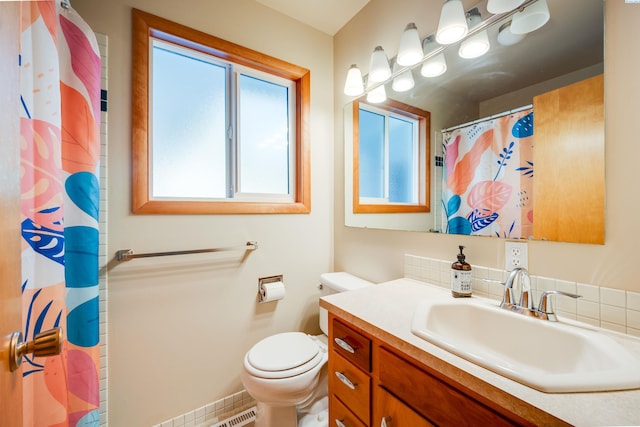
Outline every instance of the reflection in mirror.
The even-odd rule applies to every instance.
[[[417,224],[407,220],[410,225],[404,227],[402,219],[365,217],[356,219],[348,200],[346,212],[346,225],[352,226],[446,232],[446,221],[441,201],[443,167],[437,166],[444,162],[442,130],[453,128],[497,115],[531,106],[535,96],[558,89],[602,73],[604,68],[603,41],[603,0],[565,0],[548,2],[550,17],[546,25],[522,37],[504,31],[511,19],[496,19],[486,28],[491,47],[487,53],[479,58],[465,59],[460,57],[458,43],[443,48],[435,43],[436,53],[442,53],[447,65],[446,73],[435,77],[426,77],[419,71],[428,67],[418,64],[412,68],[415,87],[407,92],[394,92],[390,84],[386,84],[387,97],[430,112],[434,159],[432,163],[432,214],[422,218],[427,224]],[[349,175],[357,164],[352,163],[352,135],[345,131],[345,166]],[[486,0],[475,5],[484,20],[492,16],[487,11]],[[555,198],[570,193],[570,188],[553,194]],[[425,58],[430,56],[428,47],[430,40],[425,40]],[[574,156],[565,164],[574,165],[580,161]],[[352,181],[344,189],[351,196]],[[509,142],[495,152],[499,154],[503,148],[509,149]],[[563,240],[563,237],[551,237],[550,240]],[[599,161],[604,167],[603,153]],[[544,197],[539,191],[535,198]],[[527,237],[531,234],[526,232],[522,237]],[[536,234],[536,238],[548,238]],[[605,185],[603,176],[600,185]]]

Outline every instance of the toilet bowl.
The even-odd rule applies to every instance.
[[[326,310],[320,309],[320,325],[324,335],[313,336],[300,332],[285,332],[266,337],[254,345],[245,355],[241,375],[241,380],[246,390],[257,402],[255,427],[295,427],[299,425],[318,427],[327,426],[327,396],[326,363],[328,359],[327,346],[328,327]],[[356,289],[372,285],[372,283],[343,272],[321,274],[320,296]]]

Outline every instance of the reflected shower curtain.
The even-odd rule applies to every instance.
[[[457,234],[495,236],[504,238],[527,239],[533,235],[533,112],[531,108],[516,113],[476,123],[447,132],[443,132],[443,141],[445,158],[444,165],[442,202],[445,213],[442,226],[446,233]]]
[[[21,93],[21,193],[23,335],[31,341],[37,333],[55,327],[62,327],[66,338],[61,355],[47,358],[26,357],[22,362],[24,426],[83,426],[99,424],[99,326],[98,287],[98,219],[99,185],[97,177],[99,164],[100,82],[100,56],[94,34],[76,12],[66,5],[51,1],[21,2],[21,43],[19,60]]]

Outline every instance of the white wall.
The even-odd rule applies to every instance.
[[[248,348],[264,336],[289,329],[317,333],[317,286],[320,273],[332,270],[333,172],[333,55],[332,38],[273,11],[252,0],[108,0],[73,0],[72,5],[94,30],[109,37],[109,169],[108,244],[110,253],[129,247],[138,253],[241,245],[250,240],[259,241],[259,249],[240,262],[242,253],[228,253],[134,260],[127,263],[111,263],[109,274],[108,314],[109,360],[109,426],[148,426],[186,412],[242,389],[239,376],[242,359]],[[304,215],[131,215],[131,7],[163,17],[311,70],[311,145],[312,213]],[[287,298],[277,303],[256,305],[257,278],[283,273],[287,289]]]
[[[636,273],[638,254],[640,192],[636,186],[640,146],[637,135],[637,122],[640,115],[640,47],[640,4],[625,4],[624,0],[606,0],[605,49],[606,173],[606,236],[604,245],[587,245],[550,242],[529,242],[529,264],[532,274],[619,289],[638,291],[640,286]],[[425,34],[436,28],[442,1],[397,0],[392,3],[384,0],[372,0],[361,13],[334,37],[336,146],[335,151],[336,174],[335,179],[335,268],[348,270],[371,280],[380,281],[396,278],[402,275],[404,253],[454,261],[458,244],[464,244],[469,263],[502,269],[504,262],[504,242],[494,238],[377,230],[344,227],[343,152],[341,115],[342,107],[349,99],[342,94],[345,73],[351,63],[357,63],[367,68],[369,54],[377,44],[396,50],[402,30],[407,23],[413,21]]]

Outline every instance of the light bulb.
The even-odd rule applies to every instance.
[[[382,82],[388,79],[391,75],[391,71],[388,59],[382,47],[381,46],[377,46],[372,53],[369,72],[369,80],[373,82]]]
[[[406,26],[401,38],[399,50],[396,61],[400,66],[409,66],[417,64],[422,58],[423,53],[422,50],[422,44],[416,27],[414,23],[411,23]]]
[[[358,96],[364,93],[364,88],[362,76],[361,72],[357,66],[353,64],[348,71],[344,89],[344,94],[348,96]]]
[[[387,99],[384,85],[380,85],[374,89],[369,91],[367,95],[367,101],[371,103],[381,103],[385,101]]]
[[[539,0],[529,6],[528,6],[522,11],[515,13],[512,18],[511,32],[515,34],[525,34],[536,30],[542,27],[551,18],[546,0]]]
[[[392,85],[392,89],[397,92],[402,92],[407,91],[414,87],[414,83],[415,84],[411,70],[406,70],[394,78]]]
[[[447,66],[445,58],[443,53],[440,53],[426,61],[422,66],[421,71],[421,75],[425,77],[436,77],[443,74],[447,70]]]
[[[463,41],[459,49],[459,56],[466,59],[476,58],[482,56],[490,49],[490,45],[487,33],[488,31],[484,30],[480,32],[475,34],[471,37]]]
[[[488,0],[487,7],[487,12],[494,14],[500,14],[508,12],[513,10],[520,6],[526,0]]]
[[[443,45],[455,43],[464,37],[468,33],[468,29],[465,14],[461,0],[447,0],[443,6],[440,17],[438,28],[436,34],[436,38],[437,42]]]

